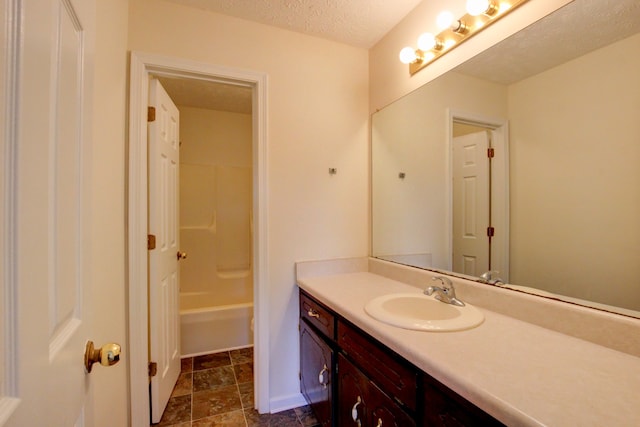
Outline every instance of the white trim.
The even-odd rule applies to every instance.
[[[129,336],[131,425],[148,425],[150,413],[147,368],[148,359],[147,302],[147,133],[146,122],[149,74],[216,81],[253,87],[253,141],[254,191],[253,199],[254,219],[254,316],[255,320],[254,333],[254,380],[256,407],[260,413],[270,412],[269,389],[269,330],[267,281],[268,277],[267,238],[267,87],[268,79],[265,73],[234,69],[186,60],[132,51],[130,65],[130,94],[128,166],[128,246]]]
[[[276,413],[294,408],[308,405],[308,403],[300,392],[296,394],[294,394],[282,397],[273,398],[270,403],[271,413]]]
[[[495,167],[492,168],[492,180],[494,184],[492,194],[492,206],[495,207],[493,216],[496,224],[501,224],[500,228],[504,228],[504,232],[495,237],[497,244],[492,247],[492,258],[496,260],[497,268],[491,268],[500,271],[500,277],[507,282],[509,275],[509,144],[509,128],[507,119],[490,117],[482,115],[449,108],[447,110],[446,139],[448,144],[446,152],[446,191],[448,195],[446,218],[446,224],[448,237],[447,242],[448,265],[447,270],[452,271],[452,255],[453,241],[452,228],[453,198],[452,192],[453,156],[453,122],[458,122],[476,125],[492,129],[496,137],[492,144],[496,150]]]
[[[0,180],[0,251],[0,308],[2,312],[0,322],[0,344],[3,348],[3,353],[0,357],[0,426],[5,424],[20,404],[18,389],[18,358],[19,346],[17,328],[17,290],[18,284],[16,275],[17,261],[15,255],[16,251],[17,197],[17,167],[19,115],[20,108],[19,101],[20,76],[21,28],[21,5],[19,0],[5,0],[2,12],[3,26],[5,30],[2,36],[3,57],[1,63],[4,77],[0,82],[2,84],[0,113],[2,117],[0,121],[2,131],[0,145],[0,165],[2,165],[2,176]]]

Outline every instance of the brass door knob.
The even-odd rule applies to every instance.
[[[93,341],[88,341],[86,346],[84,358],[84,362],[87,373],[91,372],[93,363],[99,363],[104,366],[111,366],[117,363],[120,359],[121,347],[119,344],[113,343],[109,343],[104,345],[98,349],[95,349]]]
[[[182,252],[178,251],[177,254],[177,260],[179,261],[187,258],[187,254],[186,252]]]

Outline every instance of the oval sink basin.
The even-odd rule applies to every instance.
[[[478,309],[466,303],[464,307],[455,306],[441,302],[430,296],[414,293],[397,293],[386,295],[372,299],[365,306],[366,313],[375,319],[387,324],[405,329],[427,331],[456,331],[474,328],[483,322],[484,316]]]

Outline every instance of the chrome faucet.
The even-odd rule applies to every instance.
[[[491,270],[484,273],[480,276],[480,282],[495,285],[504,285],[504,281],[499,277],[496,275],[500,273],[499,272],[494,270]]]
[[[449,278],[442,276],[436,276],[431,279],[434,281],[440,281],[443,286],[430,286],[425,289],[424,294],[429,296],[435,293],[435,297],[434,298],[444,303],[450,304],[458,306],[465,306],[465,304],[461,301],[456,298],[455,291],[453,284]]]

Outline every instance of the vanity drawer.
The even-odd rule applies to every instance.
[[[415,411],[416,407],[417,381],[418,373],[416,369],[401,361],[387,349],[345,322],[338,320],[338,343],[344,353],[349,355],[372,380],[382,389],[408,408]]]
[[[329,339],[334,340],[335,338],[335,318],[332,312],[330,311],[321,304],[302,291],[300,293],[300,317],[305,319]]]

